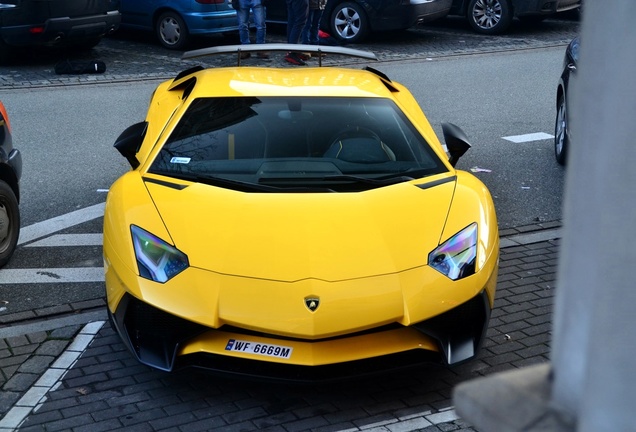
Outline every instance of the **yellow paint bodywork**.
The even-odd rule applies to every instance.
[[[395,101],[445,162],[447,158],[438,139],[412,95],[398,83],[390,83],[399,92],[391,92],[377,76],[369,72],[335,68],[303,69],[301,74],[278,69],[245,67],[202,71],[193,75],[198,82],[184,102],[180,83],[164,82],[154,92],[147,119],[149,127],[137,157],[142,164],[113,183],[107,199],[104,221],[104,254],[108,307],[113,314],[125,293],[179,317],[212,329],[181,346],[179,354],[203,352],[264,360],[258,355],[224,351],[227,340],[249,338],[220,329],[224,324],[272,336],[248,336],[251,341],[294,347],[293,359],[269,359],[270,361],[307,365],[328,364],[417,349],[437,351],[437,342],[408,326],[434,317],[458,306],[486,290],[491,308],[495,297],[499,242],[495,210],[488,189],[470,173],[457,171],[447,164],[447,173],[357,193],[248,193],[147,174],[148,166],[191,100],[198,97],[292,95],[368,97],[389,97]],[[133,223],[187,254],[191,266],[164,284],[139,277],[129,229]],[[428,266],[428,253],[473,222],[478,224],[477,273],[455,282]],[[338,339],[329,339],[394,323],[405,328]],[[306,297],[320,297],[320,308],[312,313],[303,302]],[[441,183],[427,188],[430,182]]]

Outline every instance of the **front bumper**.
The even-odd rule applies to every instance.
[[[225,374],[305,382],[350,378],[427,363],[456,364],[473,358],[477,353],[485,335],[490,313],[490,301],[485,290],[477,296],[449,311],[431,319],[409,326],[390,324],[344,336],[313,340],[281,337],[229,326],[214,329],[180,318],[149,305],[128,294],[124,295],[114,313],[109,313],[111,323],[131,353],[143,364],[165,371],[194,367]],[[245,354],[227,350],[232,341],[246,341],[263,346],[280,346],[289,348],[292,354],[289,359],[272,358],[257,354]]]

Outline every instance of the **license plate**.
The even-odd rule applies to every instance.
[[[255,343],[255,342],[230,339],[227,344],[225,350],[229,351],[247,353],[264,356],[287,359],[291,357],[293,348],[284,346],[259,343]]]

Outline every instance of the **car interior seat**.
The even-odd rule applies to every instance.
[[[346,129],[336,134],[331,144],[322,157],[333,158],[348,162],[359,163],[379,163],[396,160],[395,154],[380,138],[376,133],[366,127],[355,126]]]

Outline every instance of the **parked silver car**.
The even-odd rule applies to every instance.
[[[529,22],[538,22],[554,14],[580,8],[582,0],[453,0],[452,7],[449,14],[465,16],[473,29],[477,32],[483,34],[500,34],[507,30],[515,17],[521,20]]]
[[[446,16],[449,12],[453,0],[328,0],[327,4],[322,17],[322,28],[340,43],[357,43],[364,40],[371,32],[407,29],[419,23],[432,21]],[[287,9],[285,0],[268,0],[267,5],[267,22],[287,24]]]

